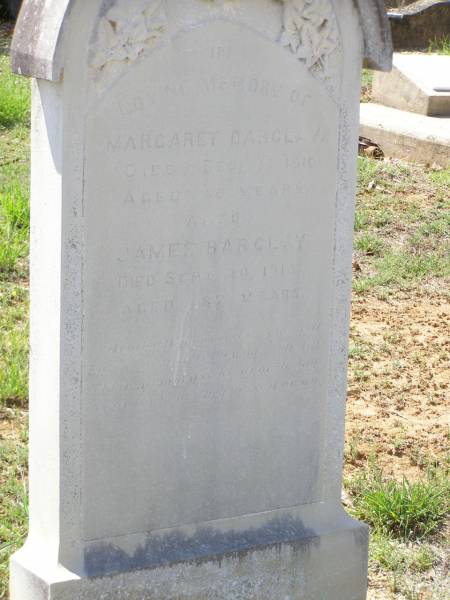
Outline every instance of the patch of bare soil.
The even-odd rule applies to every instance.
[[[13,417],[5,411],[1,410],[0,413],[0,443],[5,440],[14,440],[19,436],[18,432],[23,425],[26,419],[26,411],[16,412]]]
[[[381,300],[374,296],[355,297],[353,303],[352,333],[347,419],[346,464],[347,474],[366,465],[369,458],[374,457],[387,475],[416,479],[427,466],[436,462],[442,464],[449,450],[450,400],[449,388],[450,378],[450,301],[445,293],[412,291],[386,300]]]

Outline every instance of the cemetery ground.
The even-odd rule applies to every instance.
[[[450,171],[360,157],[355,229],[353,317],[351,327],[344,502],[348,511],[371,524],[369,599],[438,599],[450,596],[450,583],[446,577],[450,531],[448,519],[449,378],[450,266]],[[5,31],[0,29],[0,598],[7,598],[8,556],[24,542],[27,517],[27,432],[28,250],[29,224],[28,192],[29,178],[29,87],[27,81],[10,74]]]

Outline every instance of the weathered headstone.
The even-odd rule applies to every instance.
[[[30,506],[30,535],[23,549],[12,558],[12,600],[221,600],[363,600],[366,586],[367,530],[344,513],[340,503],[354,196],[355,191],[360,67],[364,55],[380,68],[390,68],[391,52],[382,0],[207,1],[199,0],[27,1],[23,7],[15,35],[12,60],[15,70],[33,78],[32,207]]]
[[[377,72],[374,76],[372,90],[372,98],[374,102],[409,112],[431,116],[450,117],[450,56],[433,54],[395,53],[393,59],[393,70],[388,73]]]

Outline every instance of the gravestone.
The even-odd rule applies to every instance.
[[[376,72],[373,79],[372,98],[374,102],[402,110],[430,116],[450,117],[450,56],[433,54],[413,53],[394,53],[393,60],[393,70],[389,73]]]
[[[345,514],[340,503],[360,77],[363,56],[379,68],[390,67],[391,49],[382,0],[207,1],[203,0],[28,0],[22,9],[13,44],[13,69],[33,78],[31,297],[30,532],[25,546],[12,558],[11,600],[221,600],[361,600],[365,598],[367,567],[367,528]]]

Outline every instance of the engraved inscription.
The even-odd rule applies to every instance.
[[[326,376],[330,331],[338,135],[336,126],[339,110],[323,86],[276,43],[228,21],[220,20],[190,29],[130,66],[93,108],[87,119],[84,331],[83,335],[84,399],[83,441],[87,455],[95,448],[97,462],[84,464],[86,516],[83,533],[86,540],[224,518],[314,502],[320,498],[321,416],[326,398]],[[114,445],[118,477],[113,478],[104,466]],[[133,496],[145,497],[144,509],[123,512],[123,506],[133,506]],[[90,498],[102,498],[105,509],[100,517]],[[300,478],[294,477],[301,459],[309,465]],[[286,436],[286,422],[295,424]]]
[[[153,81],[149,82],[144,89],[138,89],[131,97],[127,95],[119,95],[117,103],[122,116],[130,116],[135,113],[145,113],[153,107],[160,96],[170,99],[178,98],[195,99],[221,97],[226,96],[231,97],[236,93],[243,97],[284,99],[290,103],[303,107],[308,103],[312,102],[311,94],[300,87],[287,83],[263,78],[256,76],[234,76],[230,74],[220,75],[216,73],[209,75],[200,75],[199,79],[187,79],[182,77],[173,82],[163,82]]]

